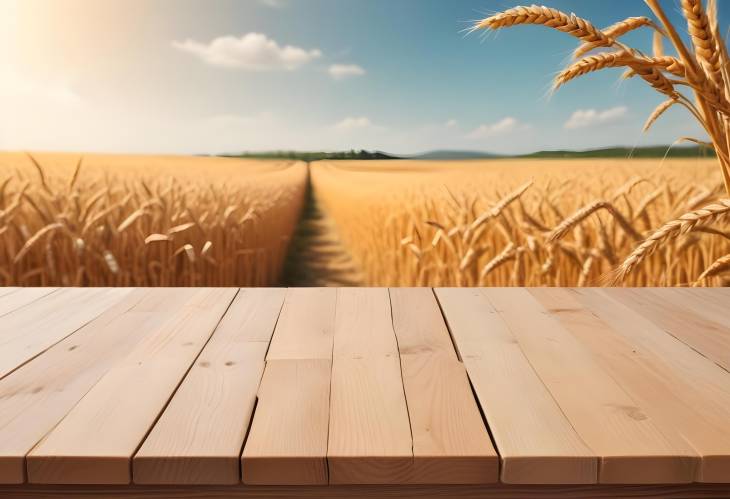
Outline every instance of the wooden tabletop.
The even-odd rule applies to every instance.
[[[428,485],[517,487],[537,485],[654,484],[730,483],[730,289],[320,288],[263,289],[211,288],[104,289],[0,288],[0,484],[25,484],[18,491],[48,484],[124,486],[186,485],[299,486],[397,485],[418,487]]]

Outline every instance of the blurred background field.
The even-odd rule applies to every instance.
[[[290,236],[297,221],[304,195],[307,169],[304,163],[288,161],[262,161],[219,158],[91,155],[1,153],[0,158],[0,282],[4,285],[129,286],[258,286],[278,283]]]
[[[714,160],[694,159],[656,159],[502,160],[442,162],[329,162],[313,164],[314,193],[333,218],[345,245],[364,274],[365,285],[412,286],[556,286],[597,285],[610,281],[611,273],[644,238],[667,221],[716,201],[723,193],[721,175]],[[730,235],[721,227],[705,226],[665,244],[625,280],[626,285],[669,286],[694,284],[704,269],[730,250]],[[562,240],[549,241],[550,232],[567,220],[570,226]],[[583,220],[570,220],[571,216],[585,207]],[[720,284],[721,278],[708,278],[697,284]]]
[[[646,236],[669,220],[718,200],[722,193],[721,177],[714,159],[502,159],[447,161],[317,161],[309,164],[293,160],[166,156],[138,156],[2,153],[0,157],[0,281],[2,285],[164,286],[362,285],[387,286],[583,286],[607,283],[615,269]],[[628,286],[727,285],[721,274],[697,280],[708,266],[730,251],[730,234],[720,225],[707,224],[664,244],[623,282]],[[564,236],[554,241],[550,237],[562,223]]]

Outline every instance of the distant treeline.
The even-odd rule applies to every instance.
[[[562,158],[568,159],[593,158],[615,158],[619,159],[632,158],[680,158],[715,157],[715,153],[712,148],[705,146],[675,146],[661,145],[632,148],[626,147],[617,147],[577,151],[567,150],[541,151],[523,155],[497,155],[485,152],[473,151],[437,151],[404,157],[378,151],[356,150],[327,152],[319,151],[312,152],[287,150],[258,152],[246,152],[235,154],[222,154],[223,157],[269,159],[284,159],[304,161],[333,160],[370,160],[413,159],[451,160],[468,159],[485,159],[533,158],[537,159]]]
[[[223,155],[227,157],[246,158],[271,159],[285,159],[305,161],[332,160],[379,160],[400,159],[395,156],[378,151],[354,150],[348,151],[322,152],[286,151],[250,152],[246,152],[238,154]]]
[[[715,152],[711,147],[699,146],[683,146],[679,147],[661,146],[637,147],[638,148],[619,147],[579,151],[562,150],[550,151],[542,151],[525,155],[519,156],[521,158],[630,158],[661,158],[665,157],[670,158],[682,158],[715,157]]]

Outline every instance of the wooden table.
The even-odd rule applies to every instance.
[[[0,497],[242,497],[615,497],[729,497],[730,485],[730,289],[724,289],[323,288],[277,289],[195,288],[115,289],[0,288]]]

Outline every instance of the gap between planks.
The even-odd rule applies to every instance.
[[[289,291],[269,351],[259,401],[242,457],[243,481],[249,484],[425,483],[490,483],[497,480],[499,463],[464,369],[457,356],[431,288],[398,290],[382,288],[332,290],[316,289]],[[300,436],[294,439],[300,447],[294,447],[291,441],[276,443],[276,427]],[[302,389],[310,393],[306,400],[321,400],[313,406],[294,404],[294,408],[282,405],[302,396]],[[302,421],[316,429],[313,441],[306,445]],[[288,395],[284,392],[289,367],[289,385],[300,387]],[[434,433],[443,432],[435,437],[428,435],[430,423],[435,424]],[[410,315],[402,313],[409,307],[421,307]],[[273,389],[269,379],[278,378],[277,389]],[[455,431],[456,419],[464,432]],[[402,296],[395,307],[393,295]],[[428,410],[436,410],[431,422]],[[428,397],[429,388],[438,395]],[[292,379],[292,373],[298,373],[299,379]],[[300,371],[296,365],[310,367]]]

